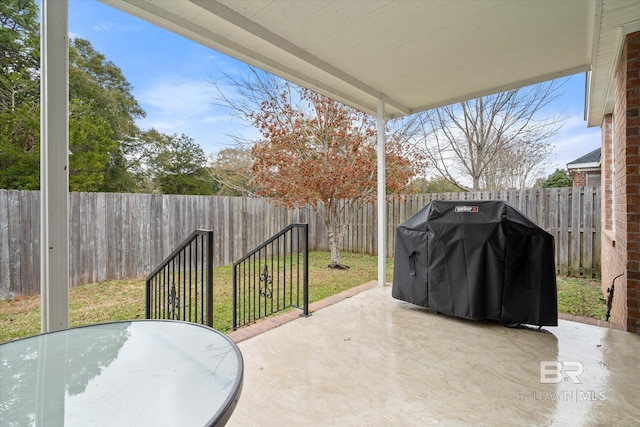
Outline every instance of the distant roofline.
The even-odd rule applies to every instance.
[[[587,168],[599,169],[601,165],[601,148],[597,148],[591,152],[578,158],[571,162],[567,163],[567,169],[589,169]]]

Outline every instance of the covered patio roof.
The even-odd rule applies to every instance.
[[[385,99],[387,118],[405,115],[485,95],[582,72],[589,71],[588,120],[590,126],[598,126],[606,109],[613,68],[621,46],[622,34],[640,29],[640,2],[633,0],[585,0],[581,1],[531,0],[518,1],[502,0],[461,1],[437,0],[318,1],[196,0],[168,1],[133,0],[100,0],[105,3],[247,63],[375,115],[379,99]]]

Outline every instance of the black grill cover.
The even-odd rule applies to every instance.
[[[557,297],[553,237],[512,206],[501,201],[433,201],[396,228],[394,271],[392,297],[428,308],[434,311],[468,319],[489,319],[511,324],[527,324],[545,326],[557,326]]]

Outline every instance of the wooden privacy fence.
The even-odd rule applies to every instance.
[[[70,264],[71,286],[108,280],[144,277],[195,229],[210,229],[214,231],[214,265],[231,264],[271,236],[293,222],[309,224],[309,250],[328,250],[328,238],[322,219],[309,207],[288,210],[260,198],[102,193],[70,193]],[[558,274],[591,277],[600,277],[600,191],[595,187],[538,190],[410,195],[388,202],[387,239],[387,256],[393,256],[395,227],[432,200],[506,200],[555,236]],[[0,300],[15,295],[38,294],[40,283],[40,209],[39,192],[0,190]],[[354,218],[344,237],[342,250],[373,254],[377,253],[377,209],[375,204],[365,204],[352,210]]]
[[[571,187],[563,188],[457,193],[413,195],[402,196],[400,200],[394,201],[388,204],[388,224],[387,233],[388,245],[387,256],[393,256],[395,227],[423,207],[432,200],[505,200],[522,212],[537,224],[554,236],[557,274],[591,278],[600,278],[601,213],[600,208],[600,187]]]

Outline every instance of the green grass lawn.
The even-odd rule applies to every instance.
[[[76,287],[71,289],[69,298],[70,312],[70,323],[72,327],[104,322],[144,318],[145,295],[144,290],[144,278],[132,280],[110,281]],[[328,252],[311,252],[309,258],[309,299],[311,303],[367,282],[377,279],[377,256],[347,253],[342,253],[342,263],[351,267],[347,270],[334,270],[328,268],[329,256]],[[580,316],[603,319],[607,308],[602,300],[599,282],[572,278],[558,277],[558,304],[559,312]],[[0,301],[0,343],[40,332],[40,296],[29,296],[10,301]],[[232,323],[231,298],[232,266],[222,266],[214,270],[214,327],[223,331],[229,331]],[[387,259],[387,281],[391,283],[393,272],[393,259]]]
[[[130,280],[110,281],[80,286],[70,289],[69,299],[70,323],[71,327],[121,320],[140,319],[145,317],[145,278]],[[342,263],[351,267],[347,270],[334,270],[328,268],[329,252],[310,252],[309,257],[309,302],[314,302],[367,282],[377,279],[377,257],[363,254],[342,253]],[[12,301],[0,301],[0,343],[40,332],[40,296],[28,296]],[[214,269],[214,327],[225,332],[231,329],[232,321],[232,266],[222,266]],[[387,262],[387,280],[391,282],[393,263],[390,258]]]
[[[604,321],[607,309],[599,281],[581,279],[570,277],[557,277],[558,289],[558,312],[577,316],[593,318]]]

